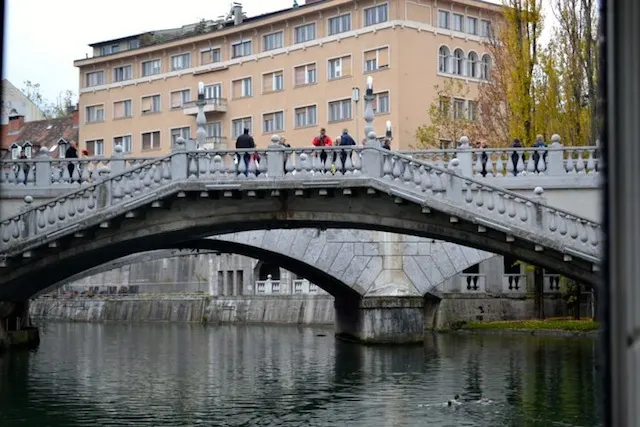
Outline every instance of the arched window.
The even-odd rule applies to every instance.
[[[454,51],[453,66],[453,73],[457,75],[464,75],[464,53],[461,49],[457,49]]]
[[[467,73],[469,77],[476,78],[478,77],[478,57],[477,53],[471,51],[468,55],[468,62],[467,67],[468,73]]]
[[[491,59],[489,55],[485,54],[482,58],[481,69],[481,73],[480,78],[484,80],[489,80],[490,78],[491,64]]]
[[[445,46],[441,46],[439,50],[439,72],[445,73],[449,73],[450,72],[449,61],[450,57],[450,53],[449,49]]]

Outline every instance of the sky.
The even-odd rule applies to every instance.
[[[85,0],[5,0],[4,57],[2,75],[21,90],[26,80],[40,84],[42,95],[53,103],[59,93],[69,89],[77,94],[79,82],[77,69],[73,65],[73,61],[93,55],[89,44],[153,30],[178,27],[205,19],[214,19],[229,12],[231,0],[181,0],[177,2],[164,2],[156,0],[110,0],[99,7],[90,6],[93,2]],[[294,0],[241,0],[244,10],[250,16],[291,7]],[[304,0],[299,0],[299,4],[304,4]]]
[[[92,2],[85,0],[5,0],[4,62],[2,76],[22,90],[25,80],[40,84],[41,92],[46,99],[53,102],[61,92],[71,89],[77,96],[79,82],[77,69],[73,65],[73,61],[92,54],[89,44],[154,30],[178,27],[205,19],[214,19],[228,12],[232,2],[228,0],[181,0],[177,2],[164,2],[156,0],[111,0],[98,9],[87,6]],[[241,0],[245,12],[250,16],[291,7],[294,0]],[[299,0],[299,4],[304,4],[304,0]]]

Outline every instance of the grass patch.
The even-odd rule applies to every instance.
[[[463,325],[459,329],[472,330],[551,330],[581,332],[589,332],[598,330],[600,325],[591,319],[574,320],[569,318],[551,318],[543,320],[524,320],[502,321],[485,321],[487,322],[473,321],[467,322]]]

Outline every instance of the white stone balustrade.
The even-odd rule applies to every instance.
[[[459,275],[460,291],[463,293],[486,293],[486,276],[482,274],[467,273],[463,273]]]
[[[512,178],[541,176],[560,177],[598,174],[598,148],[594,146],[574,147],[561,146],[559,136],[555,135],[549,147],[539,147],[487,149],[468,148],[468,140],[463,137],[458,149],[403,151],[399,153],[445,169],[451,159],[456,158],[460,161],[460,169],[463,175],[476,178]],[[95,182],[100,179],[100,174],[114,175],[147,162],[154,162],[158,157],[124,157],[122,147],[117,145],[113,157],[90,157],[75,159],[52,159],[47,149],[42,149],[36,159],[0,160],[0,188],[12,189],[76,187]],[[361,157],[339,155],[344,151],[336,147],[326,148],[324,152],[330,154],[323,163],[317,149],[310,147],[290,150],[283,161],[283,169],[288,176],[307,171],[327,171],[334,167],[339,174],[356,173],[360,170]],[[196,169],[200,171],[208,170],[210,174],[232,174],[239,171],[257,176],[268,171],[265,163],[259,161],[257,155],[250,163],[238,162],[235,150],[189,150],[189,175],[193,174]],[[194,141],[187,141],[186,147],[195,147]],[[259,155],[261,150],[255,150],[255,154]]]
[[[503,293],[522,294],[527,293],[527,278],[525,274],[521,273],[515,273],[511,274],[504,274],[503,277],[502,289]]]

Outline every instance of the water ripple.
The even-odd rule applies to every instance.
[[[594,374],[594,342],[590,340],[559,340],[530,337],[479,337],[435,336],[422,348],[368,348],[316,336],[320,328],[241,326],[207,327],[163,324],[119,325],[61,324],[48,324],[43,330],[41,346],[36,352],[10,354],[0,358],[0,426],[5,427],[31,425],[52,426],[275,426],[450,426],[461,427],[528,426],[599,427]],[[444,402],[460,393],[464,405],[449,407]],[[493,400],[488,406],[474,403],[483,396]]]

